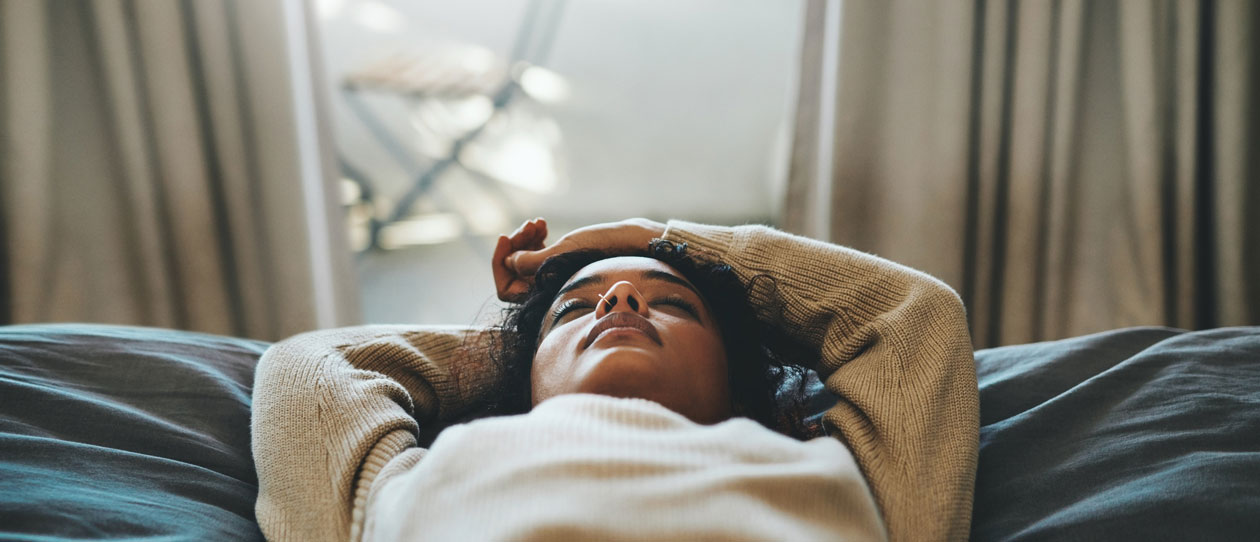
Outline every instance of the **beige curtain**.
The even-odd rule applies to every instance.
[[[1244,0],[1103,2],[974,0],[933,2],[846,0],[829,8],[826,1],[812,1],[804,45],[795,146],[784,218],[786,228],[872,252],[931,273],[953,286],[965,299],[976,347],[1046,340],[1135,325],[1166,325],[1192,329],[1260,323],[1260,171],[1256,153],[1260,120],[1260,4]],[[834,72],[834,92],[828,91],[828,70]],[[830,205],[814,205],[820,193]]]
[[[4,307],[8,323],[82,321],[180,328],[272,340],[305,330],[351,323],[358,308],[332,183],[322,105],[306,11],[301,0],[149,1],[121,0],[0,0],[0,208],[5,246]]]

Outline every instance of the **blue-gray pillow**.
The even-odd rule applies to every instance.
[[[981,405],[980,451],[972,527],[972,540],[1252,540],[1260,534],[1260,327],[1235,327],[1192,332],[1168,328],[1145,327],[1114,330],[1070,339],[981,350],[976,353]]]
[[[202,540],[263,540],[254,518],[257,483],[249,445],[249,413],[253,370],[267,343],[196,333],[148,328],[75,324],[0,326],[0,540],[39,540],[116,538]]]

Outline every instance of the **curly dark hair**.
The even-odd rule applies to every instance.
[[[806,368],[786,361],[771,348],[778,336],[769,326],[759,321],[749,302],[746,289],[729,265],[704,261],[687,253],[687,245],[658,240],[652,243],[646,255],[672,266],[698,289],[709,306],[721,332],[728,359],[728,378],[733,414],[751,419],[774,431],[802,440],[818,436],[818,428],[806,424]],[[493,395],[497,399],[485,411],[501,415],[523,413],[531,409],[531,369],[538,346],[544,318],[558,291],[574,274],[590,263],[618,255],[588,250],[565,253],[547,259],[535,275],[533,286],[520,302],[506,308],[489,356],[505,371],[498,390]]]

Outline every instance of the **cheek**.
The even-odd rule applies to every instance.
[[[531,367],[531,393],[534,404],[564,391],[568,385],[569,376],[573,373],[576,361],[577,333],[579,326],[565,325],[550,331],[540,342]]]
[[[692,360],[691,366],[695,368],[694,375],[698,381],[712,385],[720,384],[724,387],[727,381],[727,354],[721,336],[710,329],[698,326],[689,326],[679,331],[678,336],[674,342],[677,346],[677,355],[679,359]]]
[[[689,360],[684,364],[680,364],[675,375],[685,399],[679,398],[680,403],[685,402],[692,419],[705,423],[712,423],[729,418],[732,414],[731,405],[731,393],[728,370],[728,356],[720,334],[708,328],[696,326],[680,330],[674,338],[678,348],[670,353],[678,359]]]

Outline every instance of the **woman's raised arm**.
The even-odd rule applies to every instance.
[[[427,328],[392,326],[365,326],[312,332],[296,336],[271,346],[262,356],[255,374],[251,424],[252,450],[259,478],[259,493],[255,514],[268,540],[360,540],[366,505],[374,490],[389,477],[415,464],[425,451],[416,447],[419,425],[450,421],[482,398],[492,387],[498,374],[484,356],[465,355],[482,349],[485,332],[466,328]]]
[[[671,220],[662,238],[688,245],[688,252],[724,262],[735,268],[761,318],[817,356],[816,370],[828,390],[839,397],[838,404],[826,413],[823,421],[830,434],[842,440],[853,452],[874,493],[892,540],[965,540],[968,536],[978,449],[979,404],[973,353],[963,305],[953,289],[929,275],[866,253],[789,234],[761,226],[716,227]]]

